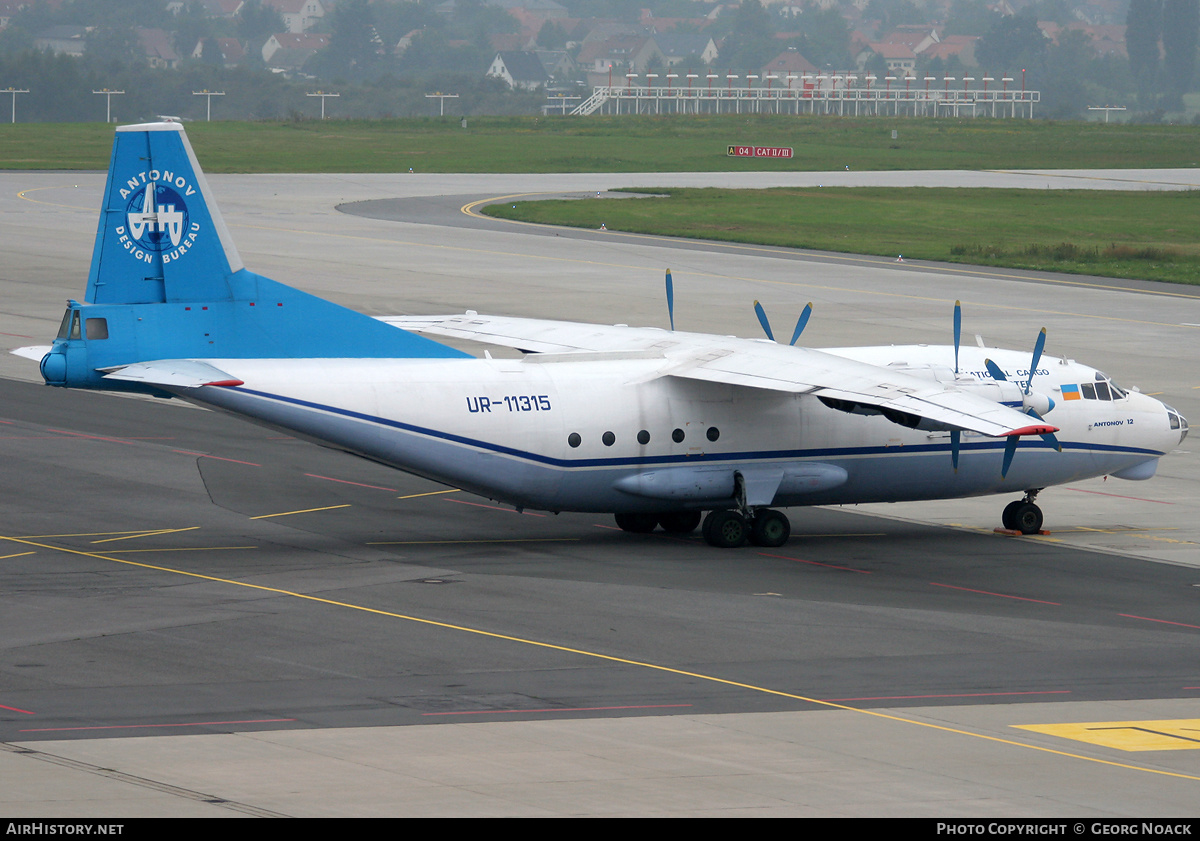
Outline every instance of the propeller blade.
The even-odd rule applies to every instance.
[[[670,324],[670,328],[673,332],[674,330],[673,303],[674,305],[673,284],[672,275],[670,269],[666,269],[665,284],[667,302]]]
[[[766,335],[772,341],[776,341],[772,331],[764,309],[757,299],[754,303],[754,309],[760,323]]]
[[[804,309],[799,317],[793,334],[790,343],[791,346],[795,346],[807,324],[812,312],[813,305],[810,301]]]
[[[1055,448],[1058,452],[1062,452],[1062,447],[1055,435],[1051,432],[1043,432],[1039,434],[1041,438]],[[1044,422],[1044,418],[1031,408],[1026,410],[1027,413],[1038,420]]]
[[[959,373],[959,353],[961,338],[961,305],[960,301],[956,300],[954,308],[953,318],[954,340],[955,368],[955,372],[956,378]]]
[[[1043,327],[1040,332],[1035,344],[1034,350],[1026,385],[1025,393],[1030,394],[1032,389],[1031,384],[1046,343],[1047,333],[1046,328]]]
[[[994,379],[998,381],[1008,381],[1002,370],[990,359],[985,359],[985,366]]]
[[[1005,444],[1001,475],[1002,479],[1005,478],[1013,460],[1019,441],[1020,435],[1013,434],[1008,436]]]
[[[961,430],[954,429],[950,433],[952,461],[954,470],[957,474],[958,468],[961,438]]]

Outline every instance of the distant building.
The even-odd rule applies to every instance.
[[[262,6],[278,11],[282,17],[289,33],[302,33],[307,31],[323,21],[326,14],[326,8],[322,0],[262,0]]]
[[[328,45],[330,36],[326,34],[310,33],[278,33],[271,36],[262,47],[262,57],[264,62],[273,67],[283,67],[283,58],[276,55],[283,50],[292,50],[287,59],[287,69],[297,69],[304,63],[296,64],[297,57],[302,53],[307,53],[308,58]]]
[[[173,69],[177,67],[180,61],[180,57],[172,45],[170,36],[162,29],[134,28],[141,48],[150,67],[160,69]]]
[[[228,68],[235,67],[242,63],[246,56],[246,51],[241,42],[234,38],[201,38],[197,43],[191,54],[192,59],[200,59],[204,56],[206,48],[217,51],[223,66]]]
[[[517,51],[509,52],[499,52],[484,75],[503,79],[510,89],[534,90],[545,85],[549,81],[549,76],[537,55],[532,52]]]
[[[68,25],[60,25],[47,28],[38,34],[34,40],[34,48],[43,51],[48,50],[57,55],[68,55],[74,57],[81,57],[85,52],[88,29],[82,26]]]

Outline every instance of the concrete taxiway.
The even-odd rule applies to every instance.
[[[717,551],[696,540],[627,536],[601,516],[523,514],[212,413],[165,402],[45,389],[27,360],[0,359],[0,630],[0,810],[11,816],[264,815],[673,815],[1195,816],[1200,788],[1200,463],[1187,440],[1150,482],[1086,481],[1042,494],[1050,537],[1014,538],[993,534],[1004,498],[792,511],[794,537],[781,551]],[[1176,189],[1200,187],[1200,171],[1076,173],[864,173],[503,176],[216,176],[209,178],[246,264],[256,271],[372,314],[479,312],[663,326],[662,270],[673,269],[680,328],[756,336],[755,298],[781,323],[815,302],[805,341],[813,346],[949,341],[952,301],[963,300],[965,333],[1002,347],[1029,347],[1045,325],[1051,353],[1082,359],[1200,419],[1200,291],[1185,287],[519,226],[463,214],[478,199],[522,193],[593,193],[621,186],[828,183]],[[8,346],[44,343],[56,332],[64,298],[82,295],[103,179],[102,174],[0,173],[0,332]]]

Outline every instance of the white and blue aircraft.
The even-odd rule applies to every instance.
[[[1101,372],[1071,360],[1043,356],[1044,329],[1032,352],[960,347],[961,318],[956,304],[954,345],[811,350],[794,345],[812,307],[805,310],[790,344],[662,330],[477,315],[372,318],[285,286],[244,268],[181,125],[169,122],[118,127],[84,302],[70,301],[54,345],[16,351],[37,360],[48,385],[169,395],[230,413],[522,509],[612,513],[626,531],[690,533],[704,519],[704,537],[713,546],[781,546],[791,533],[781,507],[952,498],[1020,492],[1001,517],[1006,528],[1027,534],[1040,531],[1043,517],[1034,499],[1044,487],[1102,475],[1144,480],[1188,432],[1184,417],[1156,399],[1120,388]],[[523,359],[476,358],[425,336],[472,340],[524,350]],[[755,306],[770,339],[767,316]]]

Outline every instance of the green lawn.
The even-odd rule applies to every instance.
[[[638,192],[666,193],[666,198],[600,199],[511,203],[489,206],[484,212],[497,217],[589,228],[616,230],[887,256],[966,263],[1200,284],[1200,248],[1194,234],[1200,227],[1200,192],[1139,192],[990,189],[785,188],[757,190],[638,188]]]
[[[650,117],[471,117],[465,130],[457,120],[425,119],[369,121],[226,122],[188,123],[188,133],[207,172],[391,172],[413,170],[421,172],[597,172],[825,170],[851,168],[857,170],[936,169],[1180,167],[1200,166],[1200,129],[1190,126],[1133,126],[1122,124],[976,119],[859,118],[727,115]],[[106,169],[111,148],[112,126],[74,123],[0,125],[0,169]],[[725,155],[728,144],[790,146],[796,151],[792,160],[736,159]]]

